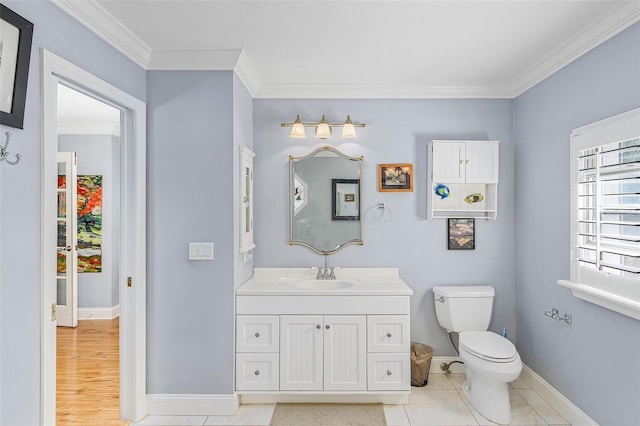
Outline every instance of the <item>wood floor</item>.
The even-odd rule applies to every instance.
[[[119,318],[111,320],[90,320],[78,321],[78,328],[57,327],[57,373],[56,389],[57,393],[56,410],[57,426],[119,426],[127,424],[119,422]]]

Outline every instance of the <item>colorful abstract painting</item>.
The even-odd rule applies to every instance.
[[[102,176],[100,175],[79,175],[77,178],[77,200],[78,210],[77,214],[78,228],[78,272],[102,272],[102,266]]]
[[[77,236],[78,252],[78,272],[102,272],[102,175],[78,175],[77,180],[77,220],[78,232]],[[62,247],[66,244],[65,229],[64,224],[58,224],[58,246]],[[58,251],[57,271],[62,274],[66,269],[65,254]],[[58,188],[65,188],[66,184],[64,176],[58,176]],[[65,215],[60,215],[63,201],[59,198],[59,218]]]

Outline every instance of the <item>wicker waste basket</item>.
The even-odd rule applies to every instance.
[[[410,348],[411,368],[411,386],[422,387],[428,384],[428,377],[433,351],[432,347],[419,343],[411,342]]]

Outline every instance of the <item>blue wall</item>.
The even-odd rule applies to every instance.
[[[444,328],[439,327],[435,316],[432,289],[435,285],[488,284],[495,286],[497,293],[491,330],[500,332],[507,327],[511,338],[515,338],[514,239],[512,104],[512,100],[268,100],[256,99],[254,104],[255,191],[256,267],[307,267],[321,265],[321,256],[302,246],[290,246],[288,226],[288,155],[299,156],[327,143],[352,156],[364,155],[364,173],[362,177],[363,246],[350,246],[330,257],[330,265],[346,267],[398,267],[402,277],[414,291],[411,304],[411,339],[434,346],[435,355],[455,355]],[[447,251],[446,220],[427,220],[426,178],[427,144],[431,139],[475,139],[500,141],[500,178],[498,201],[498,217],[497,221],[477,220],[477,245],[475,251]],[[324,142],[313,137],[312,129],[307,129],[307,139],[290,139],[288,129],[280,128],[280,122],[292,122],[298,113],[307,121],[318,120],[324,113],[331,122],[343,121],[349,113],[352,119],[366,123],[366,129],[357,129],[359,138],[345,142],[340,139],[339,132]],[[377,191],[377,166],[381,163],[414,163],[414,191],[409,193],[381,193]],[[392,211],[393,219],[385,223],[374,221],[373,209],[378,202],[384,202]]]
[[[233,163],[233,73],[229,71],[148,71],[147,102],[148,119],[147,248],[148,252],[147,305],[147,394],[229,394],[233,392],[234,280],[234,206],[236,201],[232,183],[235,178]],[[188,244],[191,240],[215,242],[215,261],[188,261]]]
[[[640,24],[636,24],[622,33],[569,65],[516,99],[515,104],[516,153],[515,174],[516,240],[516,306],[518,331],[517,346],[524,362],[595,420],[602,425],[640,425],[640,322],[573,297],[568,289],[558,286],[556,280],[569,278],[570,210],[569,140],[572,129],[640,106]],[[573,326],[551,320],[542,314],[553,306],[573,316]]]
[[[146,72],[48,1],[3,1],[2,3],[34,24],[34,30],[27,92],[24,130],[0,126],[0,132],[12,131],[11,151],[21,153],[24,157],[17,166],[9,166],[4,161],[0,167],[0,242],[2,256],[0,272],[0,404],[0,425],[34,425],[40,423],[40,371],[41,279],[40,275],[41,165],[41,126],[40,49],[44,48],[86,70],[143,101],[146,97]]]

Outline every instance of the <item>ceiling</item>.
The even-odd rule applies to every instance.
[[[425,1],[313,0],[286,1],[150,0],[53,0],[62,8],[146,69],[234,69],[256,98],[428,98],[432,97],[509,98],[515,97],[570,62],[640,19],[640,1],[582,0]]]

